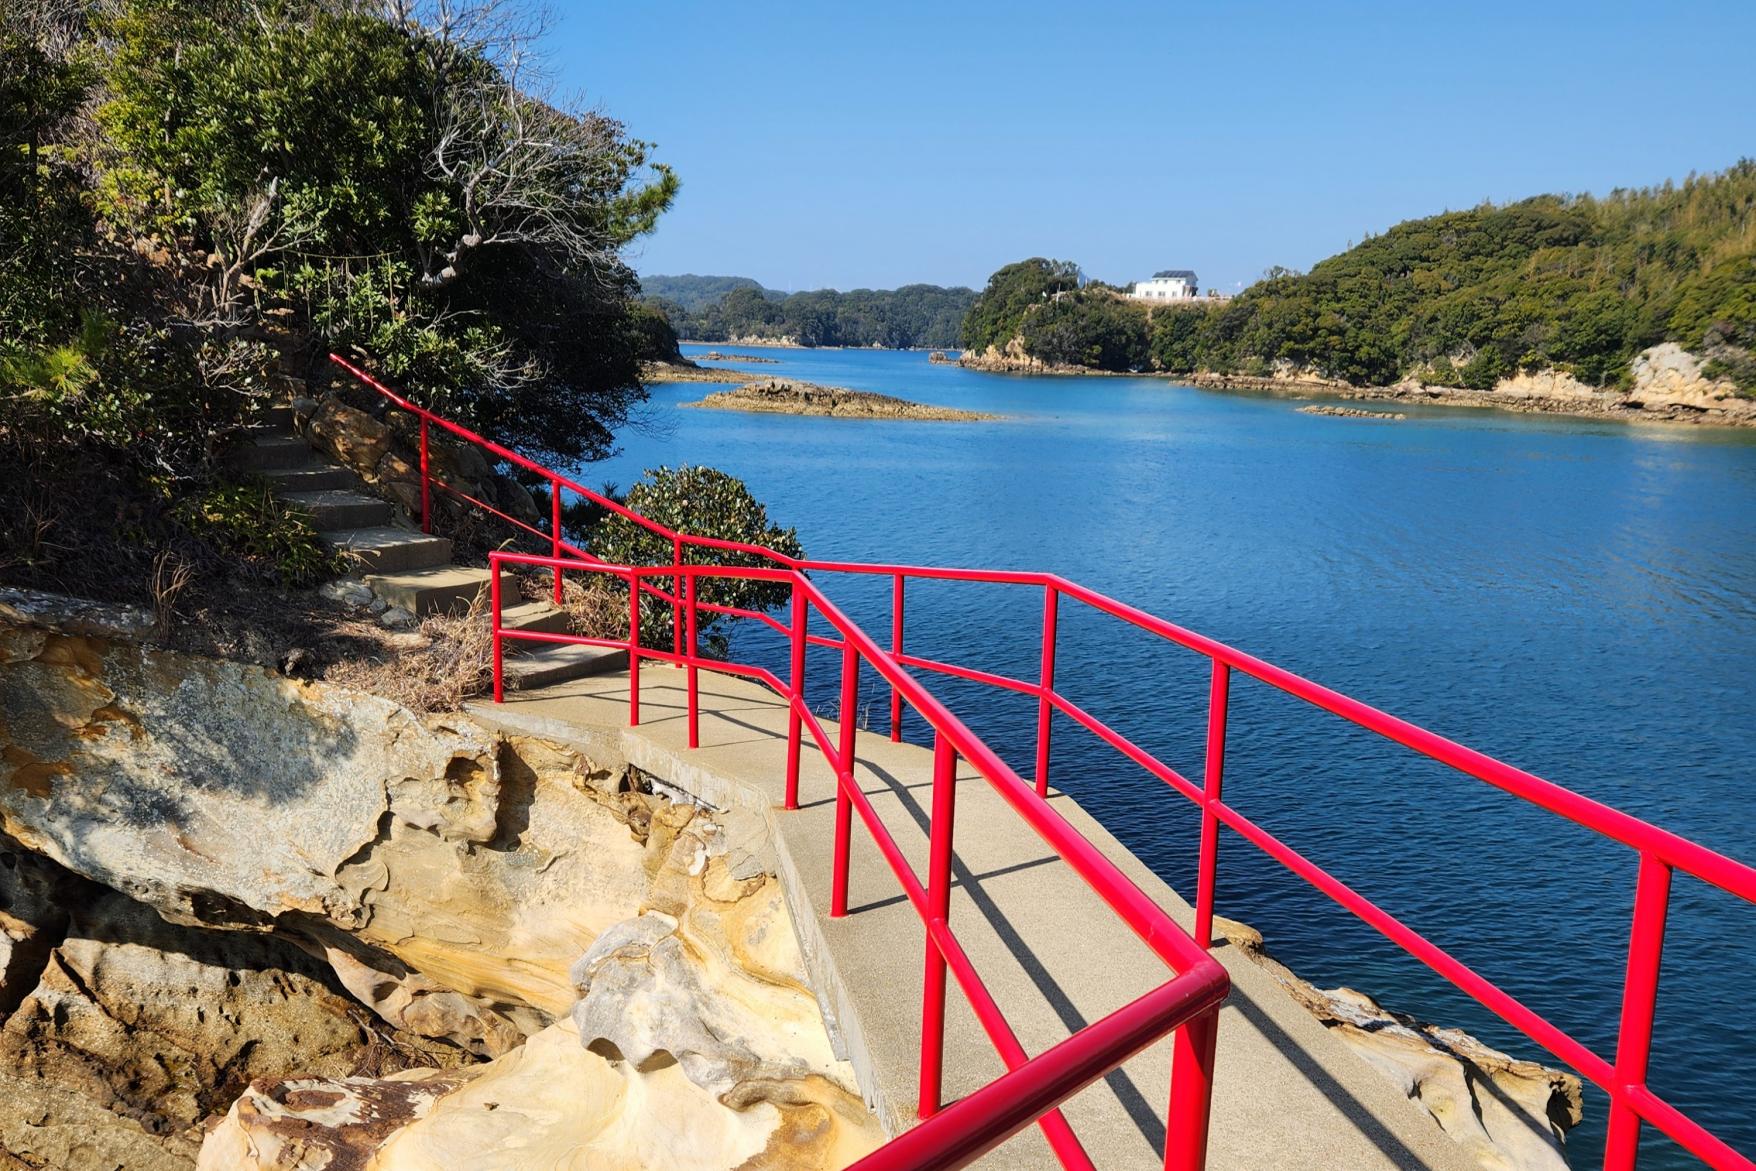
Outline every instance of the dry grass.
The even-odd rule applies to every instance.
[[[391,638],[383,654],[344,659],[333,663],[324,674],[325,681],[372,692],[422,713],[458,710],[466,699],[489,693],[492,685],[492,631],[484,593],[462,614],[428,616],[417,631]]]

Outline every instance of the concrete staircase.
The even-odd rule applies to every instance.
[[[280,404],[262,411],[248,441],[234,452],[234,467],[267,481],[276,497],[308,515],[325,543],[348,554],[360,567],[366,587],[391,607],[399,607],[416,616],[464,611],[489,584],[488,569],[453,564],[451,540],[423,533],[395,506],[368,492],[358,475],[320,455],[298,431],[291,406]],[[527,689],[627,667],[626,652],[603,648],[512,641],[506,649],[505,678],[509,687]],[[566,612],[545,602],[524,602],[502,607],[502,626],[513,629],[564,633],[568,630]]]

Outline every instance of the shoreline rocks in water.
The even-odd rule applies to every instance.
[[[642,367],[642,380],[648,384],[701,382],[721,384],[757,381],[763,376],[750,372],[727,368],[712,368],[699,366],[693,362],[676,363],[672,362],[647,362]]]
[[[1388,420],[1402,420],[1407,418],[1406,414],[1398,412],[1381,412],[1322,404],[1298,408],[1299,413],[1336,417],[1358,418]]]
[[[724,353],[716,350],[712,350],[699,356],[700,360],[713,361],[739,361],[748,363],[779,364],[780,360],[775,358],[758,355],[741,353]]]
[[[881,394],[805,383],[767,380],[711,394],[701,401],[685,405],[712,409],[767,413],[830,416],[841,418],[891,419],[933,421],[992,421],[1002,416],[919,403]]]
[[[1319,989],[1294,973],[1266,951],[1262,934],[1246,924],[1216,916],[1214,930],[1277,980],[1304,1007],[1366,1063],[1395,1083],[1484,1168],[1493,1171],[1570,1171],[1565,1152],[1565,1134],[1583,1119],[1582,1082],[1572,1073],[1498,1052],[1462,1030],[1433,1025],[1385,1008],[1369,996],[1349,988]]]

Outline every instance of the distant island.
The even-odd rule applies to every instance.
[[[1081,280],[1077,264],[1033,257],[995,272],[963,321],[961,364],[972,369],[1033,373],[1159,373],[1201,384],[1303,394],[1348,389],[1367,396],[1595,415],[1756,425],[1756,237],[1749,211],[1756,203],[1756,161],[1745,160],[1721,173],[1601,197],[1549,195],[1407,221],[1318,264],[1307,274],[1277,268],[1232,300],[1148,304],[1115,287]]]
[[[828,289],[789,294],[766,288],[748,277],[686,275],[641,277],[644,304],[662,314],[678,337],[714,344],[780,343],[804,346],[912,349],[955,347],[966,313],[977,298],[974,289],[914,283],[894,290],[857,289],[845,292]]]
[[[686,406],[760,413],[781,413],[849,418],[963,422],[996,420],[1002,416],[919,403],[887,395],[776,379],[751,383],[715,393]]]

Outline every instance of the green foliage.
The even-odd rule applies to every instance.
[[[696,536],[762,546],[788,556],[803,557],[795,529],[776,526],[742,481],[712,467],[686,466],[651,469],[626,493],[625,506],[673,530]],[[604,516],[590,536],[590,549],[612,563],[636,566],[671,565],[673,553],[671,542],[614,513]],[[768,610],[787,603],[791,588],[784,583],[703,577],[699,581],[697,601],[754,610]],[[648,597],[641,606],[642,644],[664,648],[672,644],[670,604]],[[771,560],[757,555],[685,547],[690,563],[745,567],[774,567]],[[698,615],[698,628],[713,645],[723,648],[723,617],[704,611]],[[669,590],[669,580],[659,583]]]
[[[1018,333],[1027,354],[1046,363],[1119,372],[1145,369],[1149,365],[1148,318],[1146,307],[1103,289],[1090,289],[1061,294],[1025,314]]]
[[[651,303],[664,311],[678,335],[697,341],[724,342],[740,338],[789,339],[808,346],[948,347],[956,344],[959,327],[975,296],[973,290],[916,284],[892,290],[817,290],[786,295],[762,288],[746,278],[658,278],[642,280]],[[703,300],[713,283],[734,281],[714,300]],[[688,301],[669,298],[657,289],[681,294]]]
[[[221,553],[274,576],[285,586],[311,585],[346,568],[342,558],[324,545],[306,516],[280,502],[266,484],[221,483],[179,503],[173,515],[188,530]]]
[[[961,344],[966,349],[981,352],[990,347],[1004,347],[1020,330],[1026,313],[1058,293],[1076,290],[1079,285],[1079,268],[1071,262],[1034,258],[1004,266],[993,274],[963,320],[960,332]]]
[[[118,0],[107,22],[106,100],[97,113],[106,138],[99,206],[130,230],[187,242],[217,275],[215,316],[234,315],[247,280],[301,304],[330,347],[359,347],[413,392],[457,412],[495,439],[565,462],[601,457],[613,449],[612,430],[644,395],[638,368],[652,325],[632,306],[636,285],[618,250],[653,226],[678,190],[674,174],[649,162],[650,147],[601,114],[561,110],[517,88],[517,44],[457,39],[474,19],[461,8],[446,26],[393,21],[365,0],[269,0],[245,7],[202,0]]]
[[[1162,370],[1244,372],[1283,363],[1358,384],[1387,384],[1409,374],[1482,389],[1519,370],[1559,368],[1592,385],[1626,384],[1632,357],[1648,346],[1670,339],[1708,358],[1710,373],[1723,373],[1756,393],[1756,162],[1744,161],[1724,172],[1654,189],[1614,192],[1606,198],[1548,196],[1408,221],[1314,267],[1308,275],[1276,271],[1225,306],[1153,313],[1152,358]]]
[[[740,288],[752,289],[772,299],[782,299],[786,294],[762,288],[759,282],[747,277],[683,274],[641,276],[640,281],[643,295],[650,301],[672,303],[686,314],[693,314],[721,301],[728,293]]]

